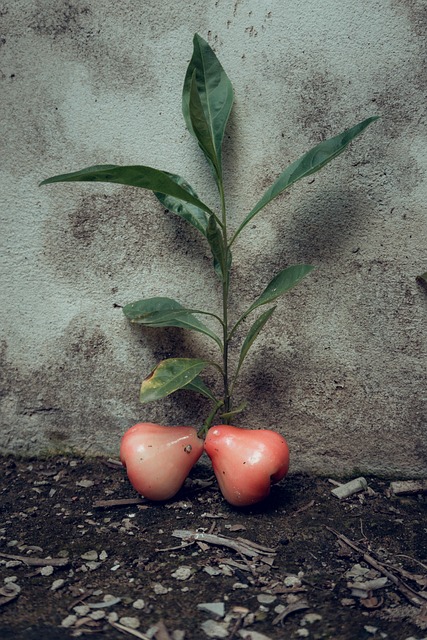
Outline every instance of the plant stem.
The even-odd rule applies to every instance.
[[[224,189],[222,180],[219,181],[219,188],[221,200],[222,228],[224,255],[222,269],[222,294],[223,316],[223,370],[224,400],[223,404],[225,413],[229,412],[231,408],[231,400],[229,388],[228,361],[228,347],[229,343],[228,328],[228,305],[229,283],[230,274],[228,264],[228,246],[227,225],[225,199]]]

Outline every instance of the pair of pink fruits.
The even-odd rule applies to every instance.
[[[138,423],[129,429],[122,438],[120,450],[120,458],[126,469],[129,480],[138,493],[151,500],[159,501],[171,499],[182,486],[191,469],[205,450],[212,462],[213,469],[223,496],[233,506],[246,506],[254,504],[266,498],[270,492],[271,483],[276,483],[286,475],[289,465],[289,449],[285,440],[279,433],[269,430],[250,430],[227,425],[212,426],[209,430],[205,440],[198,437],[197,430],[193,427],[169,427],[151,423]]]

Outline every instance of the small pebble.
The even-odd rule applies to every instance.
[[[205,634],[210,638],[227,638],[229,635],[228,628],[228,624],[218,622],[214,620],[207,620],[200,625]]]
[[[55,591],[59,589],[65,584],[65,580],[63,579],[57,579],[52,583],[51,588],[52,591]]]
[[[213,576],[221,575],[222,571],[216,568],[208,566],[207,566],[203,568],[204,573],[205,571],[208,575]]]
[[[18,578],[17,576],[9,576],[4,578],[4,583],[7,584],[16,582]]]
[[[94,481],[86,479],[83,479],[83,480],[76,482],[76,485],[83,488],[89,488],[93,486],[95,484]]]
[[[217,618],[223,618],[225,614],[225,604],[222,602],[215,602],[211,603],[201,603],[196,606],[200,610],[208,613],[215,616]]]
[[[302,624],[312,624],[315,622],[322,620],[322,616],[318,614],[314,613],[309,613],[304,616],[302,620]]]
[[[90,561],[94,561],[98,560],[98,552],[95,550],[91,550],[85,553],[80,556],[81,559]]]
[[[301,637],[305,637],[303,638],[309,637],[309,631],[305,628],[301,628],[296,631],[296,636]]]
[[[273,595],[263,594],[259,594],[257,597],[257,601],[262,604],[266,605],[274,603],[277,599],[277,597]]]
[[[256,631],[253,631],[245,629],[241,629],[238,634],[245,640],[271,640],[271,638],[263,634]]]
[[[40,574],[44,576],[49,576],[53,574],[54,570],[53,566],[49,566],[51,565],[43,567],[40,570]]]
[[[140,625],[140,622],[138,618],[134,617],[125,616],[120,618],[119,622],[123,625],[132,629],[138,629]]]
[[[118,615],[116,612],[112,612],[108,614],[107,618],[108,622],[117,622],[118,620]]]
[[[284,585],[288,587],[297,587],[301,586],[301,580],[296,576],[286,576],[284,580]]]
[[[138,610],[141,610],[145,608],[145,602],[143,599],[139,599],[135,601],[134,600],[132,607]]]
[[[99,555],[99,559],[102,561],[106,560],[108,558],[108,554],[104,549]]]
[[[90,607],[86,605],[78,605],[74,607],[73,608],[73,609],[78,616],[83,616],[87,615],[90,611]]]
[[[70,614],[72,615],[68,615],[65,619],[62,620],[61,625],[62,627],[69,628],[74,625],[77,620],[77,617],[78,616]]]
[[[154,591],[156,595],[163,595],[167,593],[168,593],[168,589],[159,583],[154,583],[153,588]]]
[[[232,585],[232,588],[236,590],[239,589],[247,589],[249,585],[245,583],[237,582]]]
[[[180,566],[176,571],[171,574],[173,578],[174,578],[178,580],[187,580],[192,575],[192,571],[190,567],[188,566]]]
[[[91,618],[94,620],[100,620],[104,618],[105,618],[106,614],[105,611],[101,610],[97,610],[90,613],[89,616]]]

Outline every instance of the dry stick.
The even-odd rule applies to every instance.
[[[298,602],[288,605],[284,611],[276,616],[272,622],[273,625],[282,624],[285,618],[291,614],[297,611],[302,610],[309,608],[309,606],[306,602],[302,601],[303,602]]]
[[[45,558],[45,559],[33,557],[22,556],[3,553],[0,553],[0,557],[8,559],[22,562],[30,566],[36,566],[40,567],[47,566],[51,566],[60,567],[68,565],[70,562],[69,558]]]
[[[146,504],[145,500],[141,498],[133,498],[129,499],[123,499],[99,500],[93,504],[93,508],[106,508],[118,506],[129,506],[142,504]]]
[[[141,640],[150,640],[149,636],[146,635],[138,631],[125,626],[120,624],[121,623],[113,622],[108,623],[113,627],[122,632],[127,633],[136,637],[140,639]]]
[[[219,546],[224,546],[232,549],[241,554],[252,557],[261,556],[275,556],[276,554],[273,550],[266,547],[257,546],[249,541],[242,542],[223,536],[206,533],[201,533],[188,530],[174,530],[171,535],[186,541],[195,540]]]
[[[425,604],[422,600],[427,599],[427,595],[421,592],[417,592],[407,585],[386,568],[383,564],[376,560],[370,555],[362,550],[349,539],[347,537],[326,525],[326,529],[328,530],[336,536],[351,548],[361,555],[365,561],[384,575],[394,583],[402,594],[413,604],[417,606],[421,606]]]

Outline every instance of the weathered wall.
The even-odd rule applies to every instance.
[[[1,347],[2,405],[1,451],[30,455],[59,450],[116,453],[123,430],[139,419],[175,424],[198,424],[209,410],[206,402],[184,392],[145,407],[137,404],[139,381],[165,356],[199,355],[207,344],[203,337],[174,330],[146,331],[129,327],[118,306],[142,297],[166,294],[188,304],[217,309],[220,295],[211,277],[209,251],[202,238],[178,218],[166,214],[151,195],[134,189],[80,184],[37,187],[39,181],[51,175],[99,163],[147,164],[185,175],[206,202],[217,202],[213,184],[195,143],[186,132],[181,114],[181,86],[196,31],[211,42],[233,83],[237,97],[224,150],[230,222],[234,227],[283,168],[320,140],[377,113],[383,116],[337,160],[311,179],[299,183],[260,214],[235,245],[235,280],[232,295],[236,313],[246,307],[280,268],[296,262],[314,263],[319,268],[282,301],[264,336],[258,340],[243,375],[241,391],[252,403],[239,424],[278,428],[289,438],[294,469],[351,473],[356,469],[417,476],[427,470],[426,417],[426,295],[414,278],[427,268],[425,113],[426,6],[423,0],[306,0],[220,0],[196,1],[4,0],[0,2],[2,115]]]

